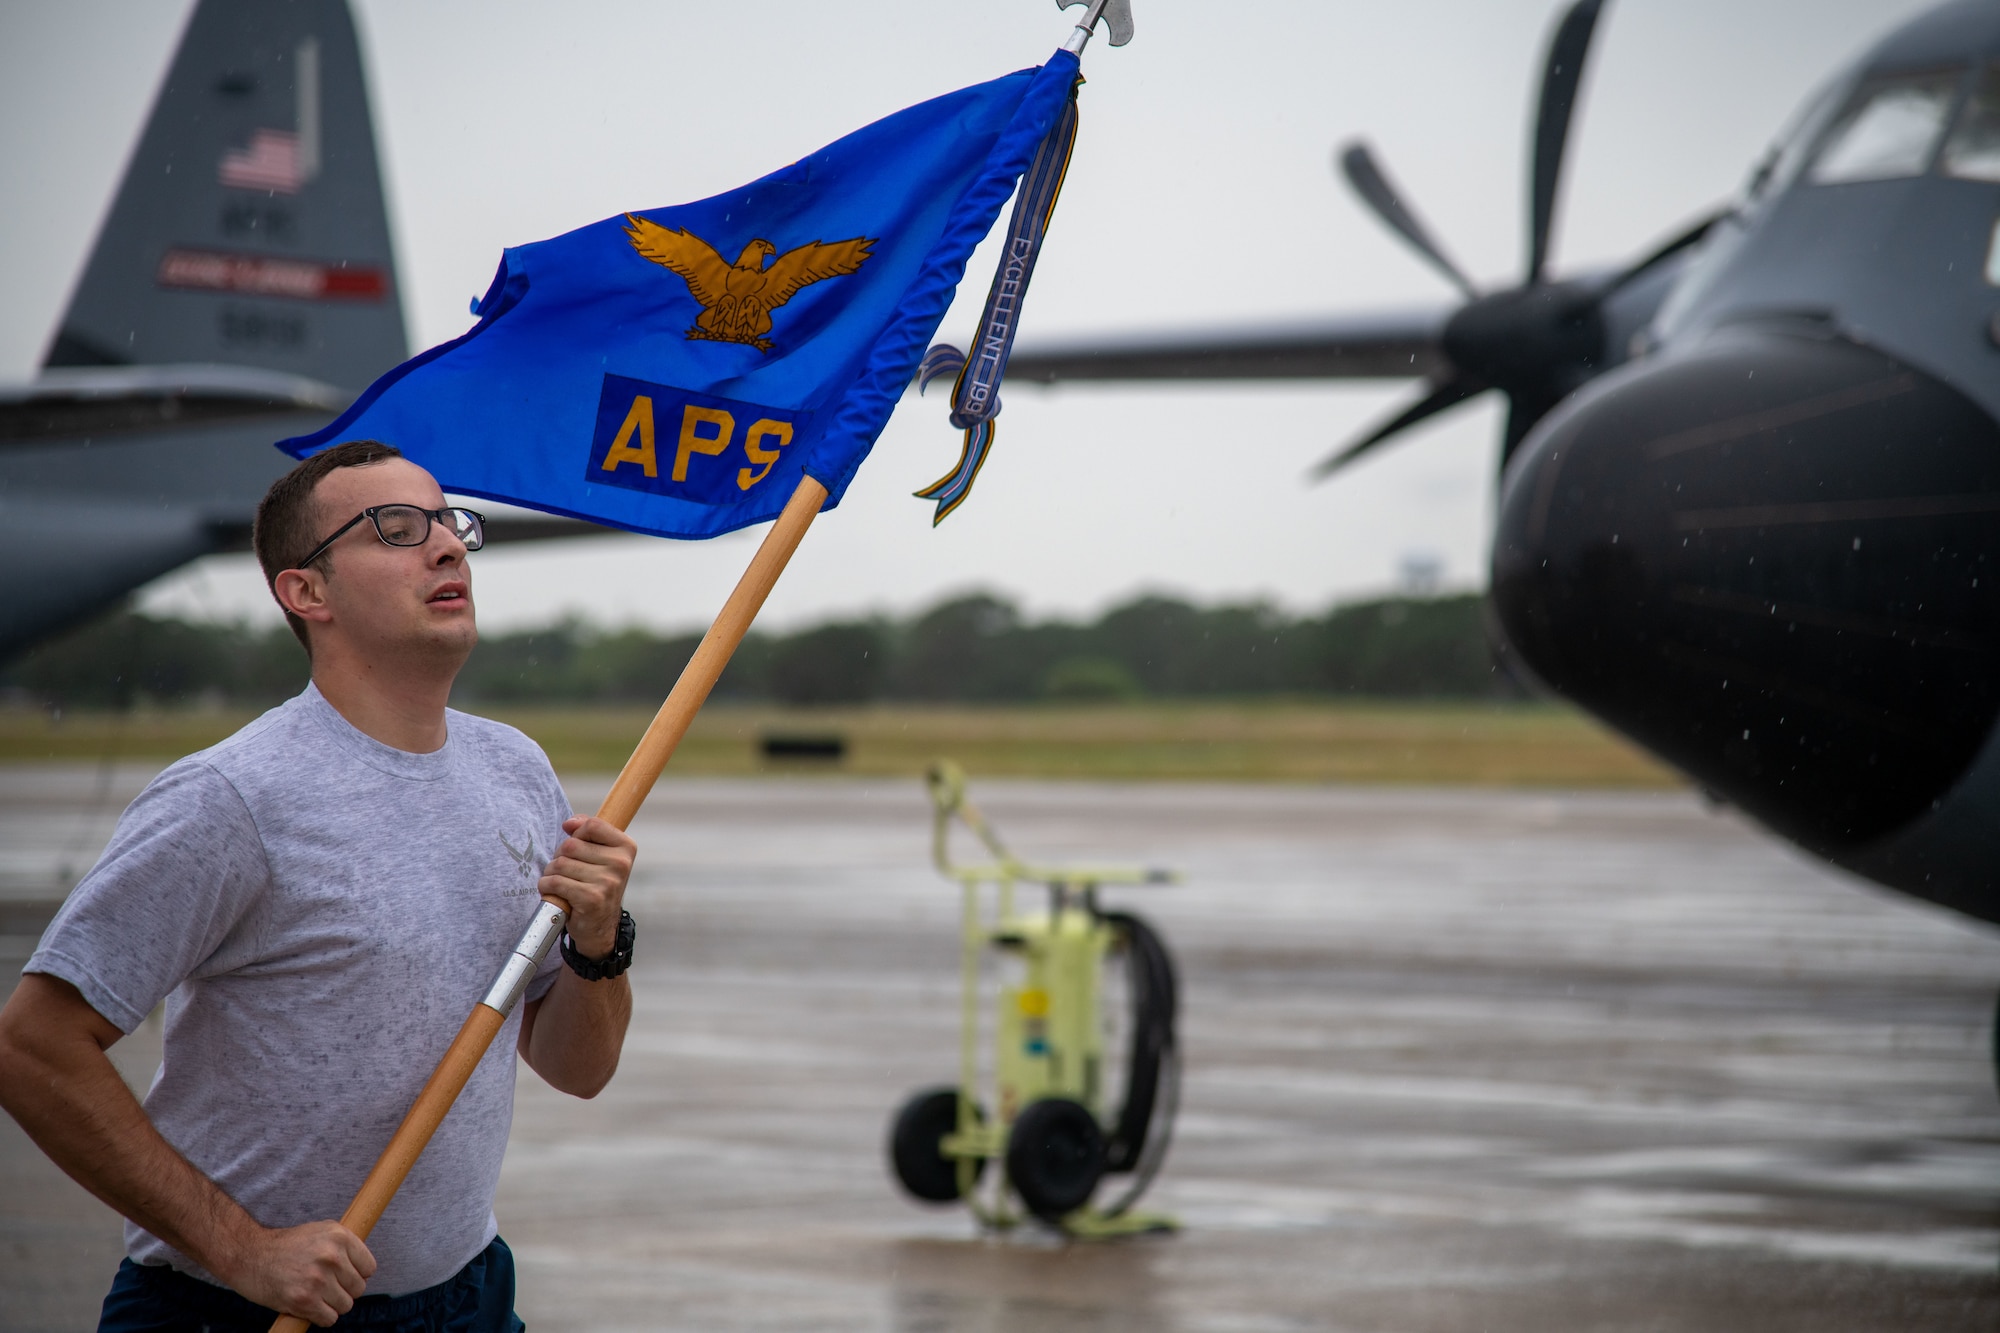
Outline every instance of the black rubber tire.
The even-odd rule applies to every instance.
[[[903,1105],[892,1126],[888,1147],[893,1173],[906,1192],[920,1201],[943,1204],[956,1201],[961,1197],[957,1159],[945,1156],[940,1149],[942,1138],[957,1131],[958,1091],[954,1088],[937,1088],[915,1094]],[[986,1165],[985,1158],[974,1158],[973,1177],[976,1184]],[[975,1103],[972,1107],[975,1121],[984,1123],[984,1111]]]
[[[1105,1171],[1106,1151],[1105,1136],[1091,1112],[1078,1102],[1060,1097],[1034,1101],[1019,1114],[1010,1133],[1006,1156],[1007,1177],[1029,1211],[1046,1222],[1056,1223],[1088,1202]]]

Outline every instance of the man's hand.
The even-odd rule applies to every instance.
[[[337,1222],[318,1222],[282,1230],[265,1229],[164,1140],[104,1054],[123,1034],[90,1006],[71,983],[41,973],[28,973],[0,1012],[0,1103],[57,1165],[92,1193],[253,1301],[325,1326],[351,1307],[377,1265],[364,1243]]]
[[[624,832],[597,816],[573,816],[562,825],[568,837],[546,867],[538,886],[540,894],[562,900],[568,907],[567,931],[577,951],[587,959],[603,959],[614,950],[623,897],[636,853],[636,843]]]
[[[545,995],[524,1005],[517,1049],[522,1057],[550,1086],[580,1097],[595,1097],[614,1074],[631,1010],[631,990],[627,976],[586,982],[565,966]],[[560,900],[568,907],[568,932],[576,951],[592,961],[605,958],[614,950],[622,902],[636,851],[634,840],[608,822],[593,816],[575,816],[562,825],[569,836],[547,866],[538,887],[543,895]]]
[[[303,1318],[317,1326],[326,1327],[354,1307],[377,1263],[364,1243],[339,1222],[321,1221],[284,1229],[257,1229],[233,1258],[229,1271],[216,1273],[235,1291],[258,1304]]]

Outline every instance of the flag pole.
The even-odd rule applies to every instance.
[[[629,826],[829,495],[822,483],[804,476],[764,539],[599,808],[598,816],[623,830]],[[483,1000],[474,1008],[340,1220],[364,1242],[522,996],[538,965],[559,936],[567,918],[567,905],[547,897]],[[272,1333],[306,1333],[310,1324],[298,1316],[286,1314],[272,1324]]]

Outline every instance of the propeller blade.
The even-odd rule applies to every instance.
[[[1541,280],[1548,256],[1550,233],[1568,132],[1588,50],[1604,0],[1578,0],[1562,18],[1547,53],[1534,142],[1530,245],[1526,282],[1531,285]]]
[[[1515,387],[1508,394],[1508,411],[1501,445],[1500,466],[1503,471],[1514,453],[1537,425],[1566,398],[1573,387],[1554,383]]]
[[[1707,217],[1665,242],[1643,258],[1627,267],[1600,290],[1597,300],[1603,301],[1646,274],[1658,265],[1702,241],[1716,224],[1729,214],[1727,209]]]
[[[1503,433],[1500,455],[1501,468],[1503,472],[1508,461],[1532,428],[1546,412],[1546,406],[1540,403],[1530,404],[1518,399],[1510,398],[1509,407]]]
[[[1433,383],[1424,397],[1355,442],[1344,447],[1309,470],[1308,479],[1316,482],[1324,479],[1396,434],[1485,390],[1488,385],[1460,376],[1454,376],[1442,383]]]
[[[1347,145],[1338,155],[1338,164],[1349,184],[1387,226],[1401,236],[1470,300],[1478,294],[1469,279],[1445,254],[1377,165],[1367,145],[1359,140]]]

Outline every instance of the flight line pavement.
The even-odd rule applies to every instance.
[[[899,1197],[883,1163],[886,1122],[908,1092],[953,1080],[957,1047],[957,892],[928,867],[928,802],[917,783],[818,778],[664,781],[633,829],[642,850],[630,903],[641,924],[634,1024],[620,1075],[598,1100],[580,1104],[524,1075],[497,1210],[520,1264],[520,1311],[533,1330],[1197,1331],[1919,1329],[2000,1327],[2000,1112],[1989,1055],[2000,933],[1831,872],[1691,795],[977,781],[972,792],[1024,858],[1173,865],[1187,882],[1106,894],[1155,921],[1180,963],[1187,1072],[1173,1149],[1148,1203],[1179,1215],[1182,1233],[1093,1246],[1031,1232],[983,1238],[963,1210],[922,1208]],[[0,1330],[88,1328],[119,1251],[117,1222],[0,1121]],[[0,957],[11,980],[53,900],[99,848],[150,767],[0,766]],[[127,1077],[142,1084],[158,1054],[152,1023],[114,1050]],[[592,809],[608,780],[572,778],[572,801]]]

